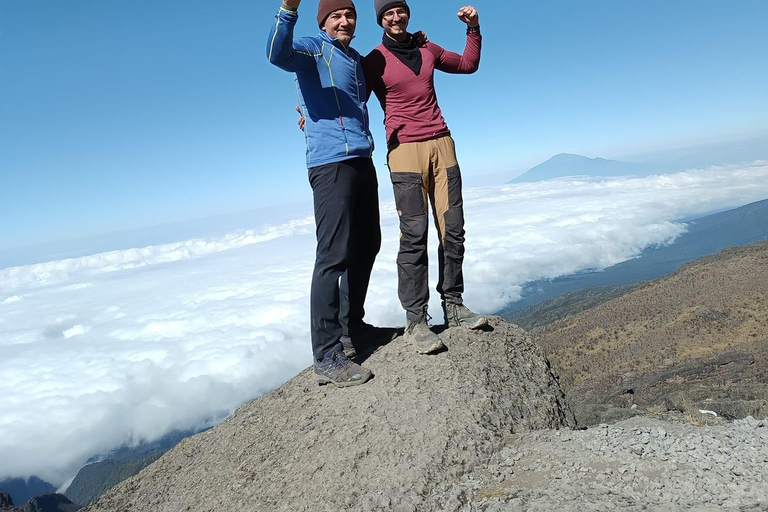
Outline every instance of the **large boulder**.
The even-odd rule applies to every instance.
[[[216,428],[186,439],[136,476],[115,487],[86,509],[90,512],[229,511],[447,510],[460,508],[462,500],[452,489],[461,476],[484,462],[504,444],[504,436],[516,432],[575,426],[575,421],[546,359],[523,330],[494,317],[486,331],[451,328],[440,334],[449,349],[433,356],[419,355],[399,337],[367,357],[364,363],[376,376],[366,385],[343,389],[316,386],[310,368],[268,395],[247,403]]]

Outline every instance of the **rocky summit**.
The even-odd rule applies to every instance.
[[[524,330],[493,317],[487,329],[475,332],[457,326],[440,333],[448,349],[433,356],[420,355],[400,337],[361,358],[376,376],[366,385],[343,389],[316,386],[311,367],[273,392],[247,403],[216,428],[186,439],[140,473],[112,489],[86,510],[90,512],[253,511],[306,511],[375,510],[413,511],[463,510],[468,499],[456,484],[502,449],[511,434],[575,426],[575,421],[546,359]]]

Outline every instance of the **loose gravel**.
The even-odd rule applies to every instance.
[[[679,414],[659,418],[646,416],[636,417],[611,425],[601,425],[584,430],[541,431],[508,437],[506,446],[492,457],[490,462],[466,475],[454,491],[447,510],[479,510],[487,512],[535,510],[539,511],[688,510],[713,511],[717,510],[768,511],[768,421],[749,418],[732,422],[714,420],[714,424],[698,427],[689,423]]]

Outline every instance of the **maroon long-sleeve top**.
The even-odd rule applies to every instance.
[[[369,95],[372,90],[379,100],[385,115],[385,121],[387,143],[390,148],[404,142],[418,142],[451,134],[439,108],[434,85],[434,69],[449,73],[466,74],[475,72],[479,65],[481,49],[481,36],[479,31],[467,33],[467,40],[463,55],[448,51],[433,43],[429,43],[420,49],[422,57],[422,66],[418,76],[382,44],[373,49],[362,61]]]

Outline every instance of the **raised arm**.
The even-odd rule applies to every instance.
[[[432,48],[436,48],[437,54],[436,69],[447,73],[466,74],[474,73],[478,69],[480,61],[482,39],[479,28],[479,17],[476,9],[471,6],[465,6],[460,9],[457,15],[462,22],[466,23],[467,27],[467,40],[463,54],[459,54],[445,50],[435,45],[431,45]]]
[[[297,10],[301,0],[284,0],[276,16],[276,20],[270,31],[267,43],[266,52],[268,60],[277,67],[293,73],[314,65],[314,58],[317,50],[308,38],[294,40],[293,33],[298,17]]]

